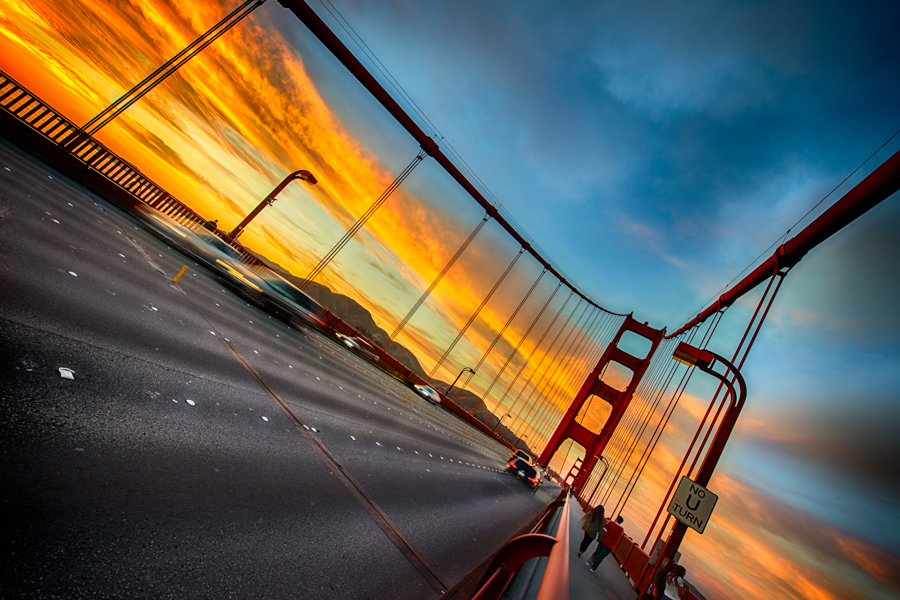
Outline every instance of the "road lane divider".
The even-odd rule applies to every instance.
[[[256,382],[265,394],[271,399],[308,443],[314,452],[360,504],[370,517],[415,569],[419,572],[432,588],[440,594],[444,593],[449,587],[437,571],[407,538],[367,491],[347,470],[327,448],[323,443],[288,405],[275,390],[271,388],[249,361],[223,336],[213,333]],[[213,330],[217,329],[193,302],[185,291],[176,284],[174,286]]]
[[[281,410],[327,467],[356,499],[373,520],[398,549],[438,593],[443,593],[449,586],[425,558],[406,537],[363,487],[331,453],[320,439],[311,433],[310,429],[276,392],[269,386],[258,372],[236,348],[222,337],[217,337],[257,383],[260,387]]]

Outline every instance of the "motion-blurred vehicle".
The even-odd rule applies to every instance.
[[[335,334],[346,347],[355,353],[372,362],[379,362],[379,356],[374,352],[374,348],[365,340],[361,338],[348,336],[340,333]]]
[[[247,301],[289,323],[300,322],[328,331],[321,319],[325,310],[310,297],[279,275],[268,269],[253,270],[242,262],[242,255],[222,239],[198,223],[180,223],[148,207],[137,207],[139,217],[157,237],[176,248],[222,277],[226,284]]]
[[[440,403],[440,397],[437,391],[429,386],[425,385],[415,385],[414,388],[417,393],[429,402],[436,405]]]
[[[519,457],[510,458],[506,471],[512,474],[517,478],[523,481],[533,489],[536,489],[540,483],[540,476],[533,465],[529,462]]]
[[[329,331],[322,319],[324,315],[325,309],[305,293],[281,276],[273,271],[267,270],[257,274],[267,286],[270,297],[271,308],[283,320],[292,321],[297,317],[305,323],[323,331]]]
[[[240,253],[216,236],[207,231],[199,224],[184,224],[176,221],[149,207],[137,207],[138,216],[156,236],[223,277],[228,284],[247,298],[259,304],[263,301],[266,285],[258,275],[242,263]]]

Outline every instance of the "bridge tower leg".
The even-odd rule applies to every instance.
[[[580,470],[571,485],[576,488],[582,489],[620,421],[665,332],[665,328],[657,330],[636,321],[629,314],[613,340],[607,347],[599,361],[580,389],[540,457],[538,462],[545,467],[564,441],[571,439],[583,446],[586,451]],[[586,401],[594,394],[612,406],[611,412],[601,431],[597,433],[590,431],[575,420]],[[615,362],[631,371],[633,376],[624,391],[620,391],[603,382],[599,376],[610,362]],[[617,347],[623,334],[630,331],[651,341],[651,347],[646,357],[640,360]]]

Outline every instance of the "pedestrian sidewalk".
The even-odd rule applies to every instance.
[[[580,558],[577,554],[583,535],[580,525],[580,520],[585,515],[578,502],[572,499],[570,506],[569,540],[570,544],[570,591],[569,596],[570,600],[635,600],[638,594],[612,555],[606,557],[595,572],[591,572],[588,562],[598,544],[594,541]]]

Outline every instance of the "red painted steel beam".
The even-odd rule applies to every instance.
[[[536,600],[554,600],[569,597],[569,581],[570,551],[569,536],[570,508],[571,496],[567,496],[562,511],[556,535],[557,543],[551,548],[545,570]]]
[[[528,252],[543,266],[576,294],[595,307],[610,313],[606,308],[599,306],[571,285],[545,258],[538,254],[522,236],[477,189],[440,149],[434,141],[417,124],[372,75],[311,8],[304,0],[279,0],[280,4],[295,14],[299,19],[372,95],[446,172],[500,225]]]
[[[667,338],[675,337],[698,325],[720,310],[729,306],[762,282],[767,280],[779,269],[790,268],[797,264],[808,252],[900,189],[900,151],[898,151],[805,228],[778,248],[769,258],[727,292],[720,296],[717,302],[709,306]]]

